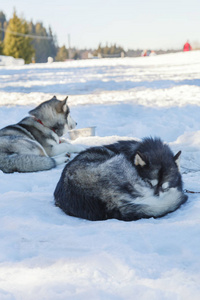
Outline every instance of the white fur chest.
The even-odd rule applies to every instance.
[[[149,189],[149,193],[145,193],[145,197],[138,197],[133,201],[132,202],[133,204],[137,204],[141,206],[141,211],[148,215],[151,215],[155,217],[165,214],[171,211],[174,211],[179,204],[182,196],[182,193],[176,188],[171,188],[167,191],[163,192],[161,192],[158,197],[153,194],[153,190]]]

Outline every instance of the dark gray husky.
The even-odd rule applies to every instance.
[[[69,143],[64,139],[59,138],[65,134],[67,130],[75,128],[76,122],[71,117],[69,108],[67,104],[67,96],[63,101],[59,101],[55,96],[53,98],[42,103],[34,109],[29,112],[30,116],[25,118],[18,123],[13,125],[10,125],[0,130],[0,170],[6,173],[17,172],[30,172],[47,170],[67,161],[67,154],[73,152],[79,152],[85,148],[78,145],[73,145]]]
[[[178,162],[181,151],[174,155],[168,146],[159,139],[147,138],[140,142],[132,141],[120,141],[110,145],[99,147],[94,147],[82,152],[73,159],[64,169],[54,193],[56,205],[69,215],[92,220],[103,220],[113,218],[127,221],[136,220],[141,218],[160,217],[174,211],[187,200],[187,196],[183,193],[182,186],[182,181],[178,166]]]

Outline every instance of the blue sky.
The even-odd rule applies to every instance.
[[[92,0],[58,0],[54,1],[38,0],[31,1],[25,0],[1,0],[0,5],[0,10],[5,13],[7,20],[11,18],[15,7],[18,15],[23,17],[28,21],[32,20],[33,22],[42,21],[45,27],[51,26],[54,34],[56,34],[59,46],[66,45],[68,48],[68,35],[70,35],[71,46],[82,48],[97,48],[99,43],[105,44],[116,43],[126,49],[154,49],[181,48],[187,39],[192,43],[196,41],[200,42],[200,0],[167,1],[141,0],[102,0],[98,1]]]

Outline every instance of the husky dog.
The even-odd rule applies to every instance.
[[[67,130],[75,128],[76,122],[71,117],[69,108],[67,104],[67,97],[62,101],[57,100],[56,95],[53,98],[42,103],[34,109],[29,112],[30,116],[25,118],[16,124],[8,126],[0,130],[0,170],[6,173],[19,172],[32,172],[46,170],[50,169],[68,160],[67,155],[72,152],[79,152],[84,149],[82,146],[72,145],[65,140],[60,138]]]
[[[132,141],[122,141],[106,146],[90,148],[80,153],[70,162],[65,167],[54,193],[56,207],[59,206],[66,214],[90,220],[103,220],[113,218],[126,221],[137,220],[141,218],[160,217],[174,211],[178,208],[187,200],[187,196],[183,193],[182,186],[182,181],[178,166],[178,162],[181,151],[174,155],[168,146],[159,139],[145,138],[142,142]]]

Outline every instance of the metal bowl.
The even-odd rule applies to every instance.
[[[96,126],[94,126],[85,128],[70,130],[68,131],[70,139],[73,140],[74,140],[80,137],[84,137],[95,136],[95,130]]]

